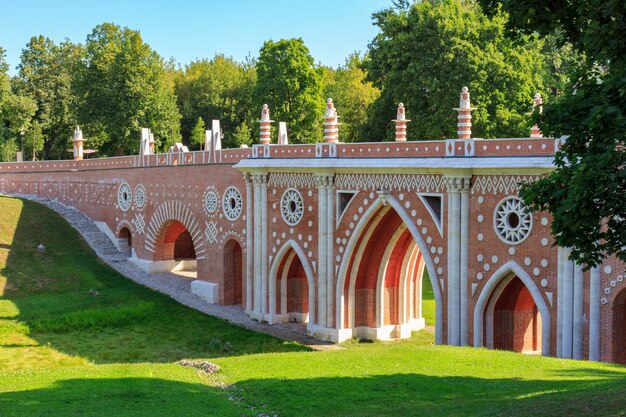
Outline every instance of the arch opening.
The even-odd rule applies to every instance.
[[[132,235],[128,227],[124,227],[119,231],[118,238],[118,246],[120,250],[126,257],[130,258],[132,255]]]
[[[410,337],[412,331],[419,330],[425,326],[424,311],[424,279],[426,269],[425,260],[411,231],[394,208],[383,208],[371,218],[362,233],[352,254],[344,285],[344,294],[349,294],[344,300],[343,308],[347,311],[343,324],[346,328],[352,328],[353,337],[384,340]],[[432,289],[425,293],[432,297]],[[434,303],[428,303],[429,308],[434,307]],[[434,317],[434,311],[429,316]]]
[[[307,276],[304,266],[299,256],[293,248],[290,248],[284,255],[276,274],[276,305],[279,312],[279,316],[284,321],[305,323],[309,323],[309,288]]]
[[[243,301],[243,262],[241,245],[235,240],[230,240],[224,245],[223,258],[224,280],[224,304],[229,305],[237,304],[241,305]]]
[[[195,278],[197,271],[196,251],[192,237],[185,225],[176,220],[171,220],[164,224],[158,237],[156,243],[156,249],[153,257],[154,263],[158,266],[152,270],[178,272],[186,271],[185,275],[191,278]]]
[[[626,289],[623,289],[614,300],[613,311],[612,341],[613,361],[620,364],[626,365]]]
[[[484,342],[487,346],[497,349],[525,353],[542,353],[542,317],[530,291],[516,275],[505,282],[501,283],[498,289],[492,293],[484,318],[486,326],[489,330]]]

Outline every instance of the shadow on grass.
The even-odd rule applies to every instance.
[[[601,380],[547,380],[491,379],[471,377],[442,377],[417,374],[397,374],[357,378],[343,377],[288,380],[282,379],[265,379],[249,380],[237,383],[235,387],[249,404],[258,406],[267,405],[268,410],[281,416],[527,416],[623,416],[626,411],[626,387],[623,374],[607,372]]]
[[[240,416],[241,412],[233,402],[228,400],[220,390],[206,385],[152,378],[124,378],[106,379],[75,379],[61,380],[46,388],[0,394],[0,414],[5,417],[72,416],[96,416],[105,415],[110,417],[133,416],[131,417],[145,416],[149,417],[164,416]]]
[[[15,329],[25,328],[19,336],[22,343],[0,335],[0,344],[18,346],[28,349],[37,343],[69,356],[79,356],[93,363],[100,364],[122,362],[171,362],[186,358],[208,358],[255,353],[311,350],[306,347],[247,330],[181,305],[169,297],[132,282],[98,260],[93,252],[63,218],[43,205],[13,198],[0,197],[0,211],[8,214],[0,220],[0,243],[9,248],[4,269],[0,270],[0,278],[5,277],[4,294],[0,285],[0,316]],[[45,253],[37,252],[36,247],[42,241],[46,247]],[[25,362],[23,368],[49,365]]]

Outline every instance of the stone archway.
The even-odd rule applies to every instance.
[[[613,306],[612,344],[613,360],[614,362],[626,365],[626,289],[623,289],[616,297]]]
[[[120,250],[126,257],[130,258],[132,255],[132,236],[131,232],[128,227],[122,227],[118,234],[118,246]]]
[[[242,305],[243,283],[242,256],[242,249],[240,244],[236,240],[232,239],[227,241],[224,247],[223,254],[224,304],[229,305],[238,304]]]
[[[541,351],[541,316],[535,303],[529,291],[519,278],[514,277],[505,285],[498,297],[494,292],[492,296],[493,307],[487,310],[493,317],[492,344],[494,349],[507,350],[524,353],[533,353]]]
[[[496,347],[495,337],[498,328],[502,329],[503,324],[511,323],[510,318],[498,323],[494,322],[498,319],[495,311],[499,307],[502,312],[509,309],[509,313],[501,313],[515,315],[517,307],[517,317],[520,321],[518,337],[529,335],[529,344],[534,336],[536,339],[535,348],[546,356],[550,355],[550,334],[551,325],[550,312],[541,292],[530,276],[515,261],[510,261],[499,268],[487,281],[481,292],[474,309],[474,347],[480,347],[485,346],[491,348]],[[503,346],[521,346],[524,350],[524,342],[519,340],[515,343],[509,342]],[[538,327],[534,332],[528,328],[529,325]],[[538,317],[534,318],[534,308],[536,308]],[[527,326],[522,333],[524,321]],[[514,280],[519,282],[511,284]],[[531,320],[531,310],[533,318]]]
[[[437,319],[435,322],[437,343],[441,343],[441,294],[435,279],[433,263],[425,249],[426,245],[410,218],[400,203],[391,196],[386,195],[384,204],[379,200],[364,214],[349,243],[340,272],[337,286],[338,296],[338,327],[343,339],[349,336],[345,330],[351,330],[351,336],[372,339],[409,338],[412,330],[416,330],[424,326],[424,320],[421,316],[421,290],[424,271],[428,269],[434,293]]]

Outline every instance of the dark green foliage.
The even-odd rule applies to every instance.
[[[323,86],[321,70],[315,67],[313,58],[301,38],[275,41],[266,41],[260,51],[260,55],[257,64],[257,74],[258,78],[254,94],[255,107],[259,118],[263,104],[268,104],[271,116],[276,122],[283,121],[287,122],[290,142],[295,143],[311,143],[321,141],[323,132],[322,125],[325,103],[322,93]]]
[[[494,13],[500,6],[511,14],[510,27],[514,30],[544,34],[559,33],[561,43],[569,43],[580,53],[582,58],[575,77],[564,95],[544,107],[544,113],[539,122],[544,134],[556,137],[567,135],[567,141],[556,159],[556,170],[545,178],[523,188],[522,195],[536,210],[548,210],[553,216],[552,231],[558,245],[573,248],[572,257],[587,267],[597,266],[605,256],[613,254],[626,262],[626,169],[626,51],[626,8],[623,1],[582,0],[566,2],[545,2],[534,0],[515,0],[503,1],[481,0],[488,12]]]
[[[398,102],[403,102],[407,108],[407,115],[412,121],[408,126],[408,139],[439,139],[456,137],[456,117],[453,108],[458,107],[460,90],[464,86],[469,87],[473,106],[477,108],[473,113],[473,137],[527,137],[530,124],[527,116],[532,104],[532,97],[535,92],[543,92],[542,63],[539,44],[531,37],[525,37],[517,44],[503,35],[507,16],[500,14],[488,19],[473,1],[446,0],[435,2],[418,2],[409,7],[404,1],[402,9],[390,8],[373,14],[374,21],[381,31],[369,45],[369,60],[365,62],[367,78],[383,91],[372,107],[365,139],[372,141],[393,140],[390,120],[394,118]]]
[[[16,91],[35,100],[37,108],[33,118],[39,123],[44,144],[44,158],[49,159],[61,159],[67,156],[66,149],[71,147],[72,132],[77,121],[76,116],[77,99],[73,87],[74,77],[84,53],[81,46],[65,41],[58,45],[48,38],[39,35],[30,39],[26,46],[22,51],[20,63],[18,67],[19,73],[13,80]],[[25,157],[32,157],[32,145]]]
[[[180,142],[180,115],[177,108],[173,85],[168,79],[171,64],[167,63],[142,40],[139,32],[108,23],[104,23],[95,27],[87,38],[85,48],[85,58],[77,76],[78,120],[84,126],[83,130],[87,146],[97,148],[100,156],[109,156],[138,153],[141,127],[149,127],[155,136],[156,146],[161,148],[172,142]]]
[[[223,147],[236,147],[241,144],[240,139],[234,136],[241,131],[242,124],[251,122],[258,115],[252,111],[252,93],[256,80],[256,71],[252,63],[239,63],[232,59],[218,54],[211,60],[204,59],[192,62],[181,72],[176,76],[175,87],[177,98],[178,106],[182,115],[181,124],[181,130],[184,138],[193,137],[192,131],[199,117],[206,122],[207,129],[211,129],[211,120],[219,120],[224,136],[222,143]]]

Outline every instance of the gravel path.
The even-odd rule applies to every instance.
[[[101,232],[92,221],[85,214],[73,207],[65,205],[56,201],[32,195],[12,195],[43,204],[55,211],[67,220],[69,224],[77,230],[88,244],[96,253],[99,258],[123,275],[138,283],[161,293],[168,295],[179,303],[209,315],[223,319],[235,325],[254,331],[268,334],[284,340],[297,342],[316,350],[326,350],[341,349],[337,345],[312,338],[306,334],[306,325],[302,323],[292,323],[269,325],[252,319],[244,313],[240,306],[227,306],[208,303],[191,293],[191,281],[196,279],[188,274],[182,275],[171,273],[146,273],[127,260],[127,259],[110,240],[105,233]]]

